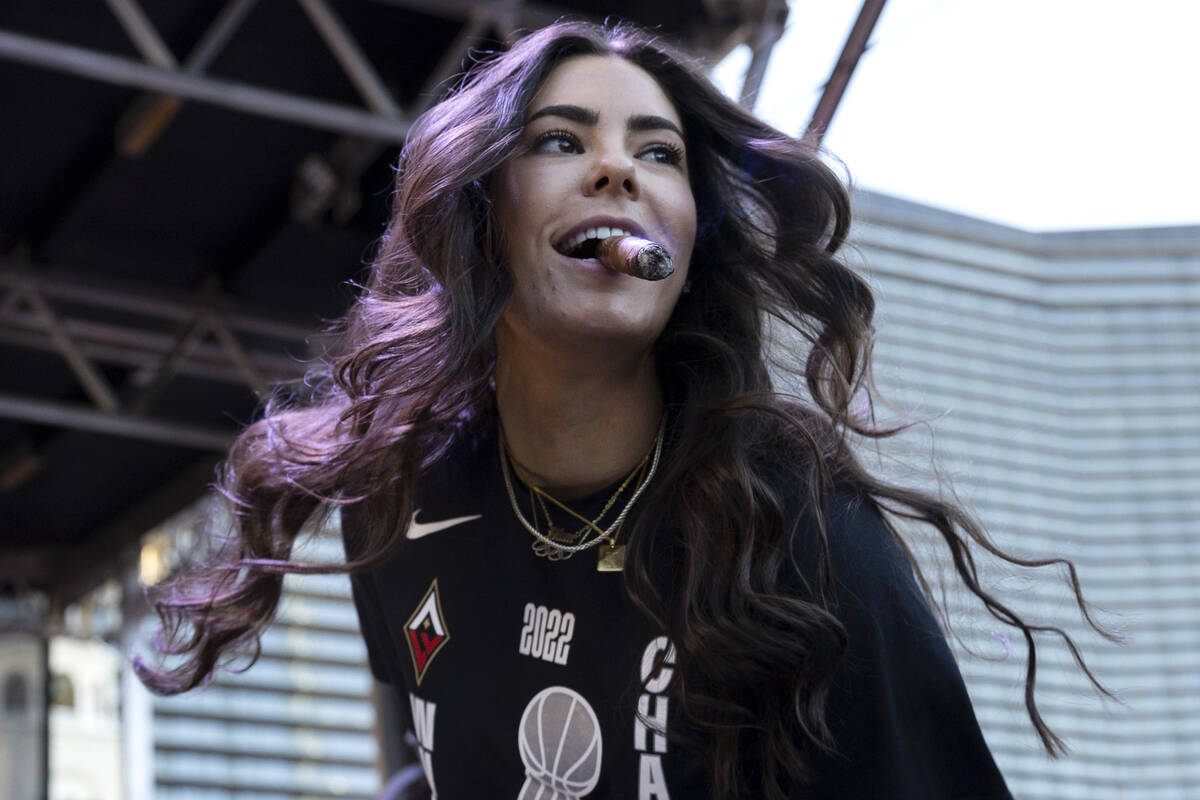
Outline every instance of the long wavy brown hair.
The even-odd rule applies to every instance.
[[[157,648],[177,657],[171,668],[134,664],[143,683],[159,693],[177,693],[197,686],[234,653],[257,657],[259,637],[276,612],[284,573],[365,569],[402,554],[414,485],[465,427],[493,412],[494,329],[512,293],[491,212],[487,178],[519,149],[526,109],[542,81],[563,59],[596,53],[623,57],[655,77],[682,117],[699,225],[690,274],[691,290],[682,295],[655,350],[670,421],[661,475],[648,490],[629,539],[625,583],[630,599],[665,631],[678,650],[673,691],[690,729],[699,733],[712,763],[714,796],[733,797],[744,784],[745,757],[760,765],[757,794],[775,799],[810,776],[808,753],[836,748],[823,704],[846,646],[846,631],[829,605],[833,587],[826,530],[831,493],[841,490],[890,514],[932,526],[944,540],[961,580],[993,617],[1020,631],[1028,647],[1025,702],[1032,723],[1051,755],[1066,749],[1042,718],[1035,702],[1036,634],[1056,634],[1100,690],[1071,638],[1059,628],[1029,624],[981,585],[971,545],[1025,568],[1064,564],[1082,615],[1098,632],[1113,638],[1092,619],[1069,561],[1018,559],[999,550],[967,512],[932,493],[893,485],[867,473],[851,449],[855,438],[879,439],[897,433],[852,410],[855,397],[871,397],[870,362],[874,300],[866,283],[836,257],[851,221],[848,191],[810,146],[775,130],[727,99],[710,84],[699,65],[660,39],[633,27],[559,22],[476,64],[448,96],[415,123],[398,162],[391,219],[366,284],[341,326],[343,353],[312,376],[310,397],[275,401],[239,436],[220,472],[218,486],[232,508],[233,531],[209,560],[161,586],[155,606],[162,622]],[[363,558],[340,566],[291,561],[293,543],[305,523],[322,510],[352,502],[363,522]],[[766,328],[770,320],[791,327],[809,343],[792,365],[806,387],[803,398],[775,392],[768,365]],[[816,572],[802,579],[790,543],[798,507],[815,522],[819,554]],[[653,554],[678,554],[665,582]],[[928,596],[931,592],[903,539],[893,531]]]

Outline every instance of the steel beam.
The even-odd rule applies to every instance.
[[[357,185],[362,173],[387,147],[381,142],[353,137],[343,137],[328,148],[325,155],[309,154],[298,173],[292,199],[293,219],[311,222],[332,208],[335,219],[343,221],[349,218],[357,208],[359,201]],[[478,7],[469,17],[419,89],[409,111],[414,120],[436,101],[445,83],[458,72],[472,45],[482,37],[492,23],[490,12]],[[310,180],[309,166],[313,167],[319,180]]]
[[[0,320],[0,342],[54,352],[64,357],[100,410],[61,403],[58,398],[0,397],[0,416],[31,422],[219,450],[230,443],[232,432],[156,421],[145,416],[150,404],[175,374],[185,372],[249,386],[262,399],[271,385],[299,380],[307,365],[286,353],[287,348],[307,350],[311,329],[251,316],[244,311],[232,312],[227,298],[200,296],[191,301],[81,282],[33,277],[26,271],[0,270],[0,289],[9,284],[29,306],[29,311],[14,306]],[[92,365],[92,359],[117,362],[140,371],[118,396]],[[278,348],[248,350],[235,332],[266,332]],[[48,296],[69,301],[72,316],[60,318],[44,299]],[[122,311],[120,323],[106,320],[114,309]],[[175,334],[163,332],[163,321],[174,322]],[[201,340],[210,332],[214,341],[205,345]]]
[[[175,69],[178,65],[176,59],[135,0],[107,0],[108,4],[119,22],[129,35],[135,46],[147,62],[163,69]]]
[[[64,328],[58,317],[46,302],[34,284],[20,287],[21,294],[40,321],[47,334],[97,407],[106,412],[115,412],[120,405],[111,387],[90,362],[79,350]]]
[[[262,376],[225,322],[218,316],[213,315],[204,321],[206,325],[214,334],[224,350],[243,378],[247,385],[251,387],[260,400],[266,400],[268,393],[268,387]]]
[[[200,74],[206,71],[211,64],[240,27],[245,18],[256,4],[258,0],[230,0],[221,10],[216,18],[187,57],[184,64],[184,71],[193,74]]]
[[[768,0],[764,9],[763,18],[755,25],[752,35],[754,40],[750,44],[752,52],[752,58],[744,76],[740,99],[740,103],[748,110],[753,110],[773,49],[783,34],[788,14],[788,7],[785,0]]]
[[[479,8],[469,16],[424,82],[415,99],[413,109],[414,117],[431,107],[441,93],[448,80],[462,71],[462,65],[469,53],[470,48],[484,35],[492,23],[491,14]]]
[[[125,414],[103,412],[87,406],[29,397],[0,393],[0,417],[49,426],[70,428],[98,433],[145,440],[167,445],[189,447],[204,451],[226,452],[231,444],[236,432],[174,422],[154,420]]]
[[[485,9],[492,4],[484,0],[375,0],[382,3],[413,10],[435,17],[456,20],[464,20],[481,8]],[[532,29],[543,27],[561,19],[585,19],[599,22],[600,18],[583,13],[576,9],[549,4],[521,2],[516,22],[519,26]]]
[[[23,266],[0,260],[0,288],[10,288],[23,285],[34,285],[44,297],[67,300],[82,305],[162,318],[180,322],[191,320],[198,313],[219,313],[234,330],[289,341],[303,342],[313,334],[313,329],[306,325],[250,312],[233,297],[152,290],[135,284],[103,281],[40,269],[36,272]]]
[[[123,155],[134,157],[144,154],[175,116],[182,105],[178,97],[159,95],[142,95],[134,101],[118,121],[118,146]],[[183,72],[193,75],[202,74],[234,35],[257,0],[230,0],[202,36],[183,64]]]
[[[399,107],[352,35],[333,9],[323,0],[297,0],[349,78],[359,91],[370,108],[382,116],[399,119],[403,116]]]
[[[246,113],[402,145],[409,124],[406,119],[387,118],[351,107],[320,100],[252,86],[236,82],[163,69],[88,49],[11,32],[0,30],[0,57],[89,79],[158,92],[228,108]]]
[[[175,373],[222,383],[244,385],[243,377],[219,345],[199,342],[181,350],[179,356],[172,356],[173,351],[187,344],[168,334],[147,329],[76,319],[67,316],[62,319],[63,327],[84,356],[92,361],[118,365],[150,375],[156,372],[165,360],[171,359],[179,361],[173,369]],[[5,316],[0,327],[0,344],[37,351],[59,353],[58,348],[49,340],[35,315],[27,312]],[[268,383],[283,383],[298,379],[304,370],[304,364],[281,353],[252,350],[248,354],[255,368]],[[208,334],[205,328],[198,331],[201,336]],[[147,384],[154,378],[145,378]]]
[[[819,146],[838,106],[861,57],[868,45],[872,33],[884,6],[886,0],[864,0],[858,16],[815,109],[804,136],[807,141]]]
[[[173,345],[169,351],[161,356],[156,365],[132,376],[130,384],[136,388],[136,394],[128,399],[125,405],[127,410],[134,415],[146,416],[162,393],[192,356],[207,332],[201,319],[197,318],[177,332]]]

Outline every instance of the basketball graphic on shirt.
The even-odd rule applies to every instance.
[[[527,705],[521,717],[518,733],[519,753],[525,768],[526,778],[517,800],[568,800],[588,795],[598,783],[601,768],[602,740],[598,718],[590,705],[580,694],[566,687],[554,686],[540,691]]]

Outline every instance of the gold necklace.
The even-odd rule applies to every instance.
[[[585,550],[607,541],[611,547],[606,559],[602,553],[601,561],[608,561],[610,566],[606,567],[598,563],[598,571],[612,571],[618,554],[623,565],[624,546],[616,546],[616,538],[625,520],[655,474],[661,455],[666,419],[663,415],[650,458],[649,469],[616,519],[608,529],[599,532],[594,538],[575,544],[560,544],[542,534],[525,516],[521,510],[513,488],[506,443],[502,427],[499,431],[500,457],[502,473],[512,508],[519,522],[542,546],[541,550],[546,552],[545,557],[557,560],[568,558],[575,553]],[[584,530],[590,529],[592,521],[588,520],[589,524]],[[535,547],[535,551],[540,555],[539,548]]]
[[[587,519],[539,488],[536,496],[549,525],[548,537],[560,543],[575,544],[582,540],[583,535],[589,530],[596,530],[607,543],[607,547],[601,546],[597,551],[597,570],[603,572],[623,572],[625,546],[616,544],[623,529],[623,524],[614,531],[611,536],[605,536],[598,526],[600,521],[635,473],[638,475],[638,484],[642,482],[649,456],[648,454],[630,474],[614,494],[599,515],[593,521]],[[562,538],[562,532],[553,523],[541,496],[547,497],[556,505],[585,523],[569,540]],[[540,541],[536,540],[531,544],[535,553],[551,560],[561,560],[570,557],[571,553],[563,551],[559,548],[550,549]],[[531,490],[531,505],[535,495]],[[554,535],[557,530],[561,536]],[[536,514],[534,521],[536,527]]]
[[[557,542],[567,544],[574,544],[581,540],[589,530],[603,535],[600,523],[636,475],[639,480],[649,458],[649,453],[631,470],[594,519],[588,519],[527,479],[529,472],[513,459],[511,453],[506,453],[510,463],[516,468],[518,476],[530,486],[531,504],[535,501],[539,505],[548,525],[547,536]],[[569,533],[555,524],[546,504],[546,500],[585,524],[573,533]],[[534,522],[536,527],[537,518],[535,510]]]

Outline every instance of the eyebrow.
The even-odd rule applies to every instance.
[[[599,112],[579,106],[567,104],[548,105],[533,113],[527,120],[527,124],[545,116],[557,116],[583,125],[594,126],[599,122]],[[668,119],[657,115],[635,114],[627,119],[627,128],[632,131],[670,130],[683,139],[683,133],[677,125]]]

